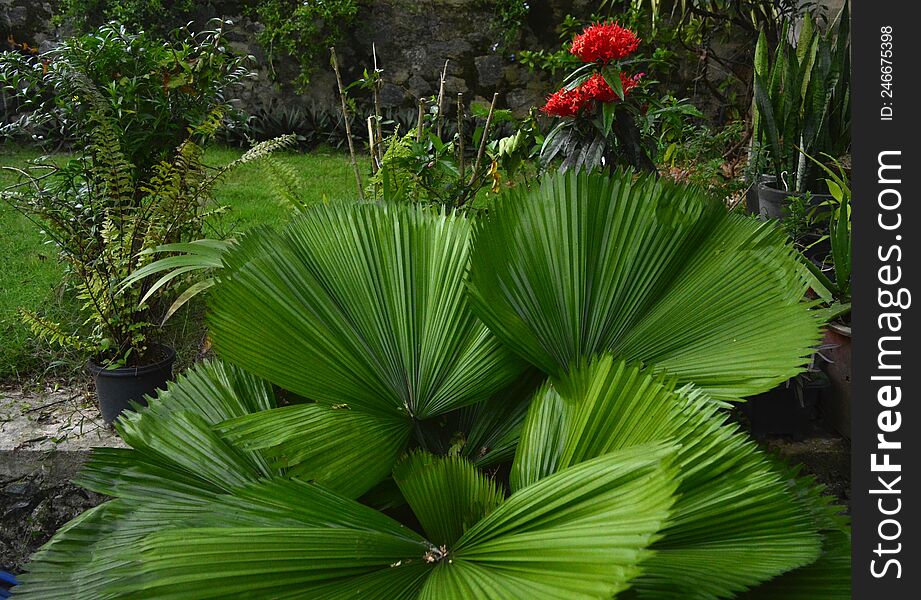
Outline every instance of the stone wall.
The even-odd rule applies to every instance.
[[[502,34],[487,3],[480,0],[371,0],[361,10],[351,31],[336,47],[346,81],[353,81],[372,65],[372,44],[376,47],[385,82],[380,99],[386,108],[414,107],[418,98],[436,94],[444,61],[448,60],[446,91],[453,96],[462,91],[468,100],[491,98],[494,92],[500,92],[500,106],[524,112],[543,98],[555,82],[539,79],[528,69],[516,63],[513,55],[501,48]],[[316,109],[337,110],[338,104],[335,78],[328,66],[328,56],[319,57],[308,90],[299,92],[286,82],[293,80],[297,67],[290,61],[277,61],[270,67],[267,54],[256,39],[263,26],[240,14],[240,2],[231,0],[214,0],[200,4],[199,23],[216,16],[230,18],[236,24],[230,38],[236,51],[255,56],[259,75],[242,94],[243,109],[252,112],[277,102]],[[0,36],[5,40],[10,35],[44,51],[69,30],[53,26],[54,2],[35,0],[0,0]],[[553,26],[567,13],[586,14],[594,4],[587,0],[534,0],[528,21],[514,46],[524,48],[555,47],[560,43]]]
[[[346,82],[359,78],[364,68],[372,67],[372,43],[376,46],[385,82],[381,97],[385,107],[415,108],[417,98],[436,94],[444,60],[448,60],[447,93],[463,92],[467,100],[488,99],[498,91],[500,106],[523,113],[539,102],[558,82],[539,77],[515,61],[514,55],[500,46],[503,37],[487,0],[365,0],[351,32],[336,46]],[[230,37],[235,50],[255,57],[259,76],[241,93],[242,108],[251,113],[280,103],[289,106],[336,111],[338,106],[335,78],[328,66],[328,56],[318,57],[309,88],[301,93],[285,82],[293,80],[298,68],[292,61],[279,60],[270,66],[267,54],[256,39],[263,26],[241,15],[241,0],[205,0],[199,3],[198,23],[216,16],[232,19],[236,26]],[[719,123],[727,111],[745,108],[745,90],[741,83],[750,77],[751,45],[737,40],[720,42],[718,51],[734,65],[732,74],[726,68],[726,62],[702,56],[703,63],[686,62],[670,79],[670,84],[687,95],[706,113]],[[69,29],[52,25],[55,0],[0,0],[0,40],[11,36],[45,51]],[[586,17],[598,8],[597,0],[531,0],[527,20],[512,48],[557,48],[560,42],[556,28],[566,14]],[[725,106],[726,98],[714,92],[726,78],[737,83],[736,107]],[[820,0],[831,15],[836,14],[844,0]]]

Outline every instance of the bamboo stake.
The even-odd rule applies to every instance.
[[[342,81],[335,50],[335,47],[330,47],[331,61],[336,77],[340,96],[342,113],[345,125],[347,140],[350,154],[350,158],[358,190],[358,196],[360,200],[364,200],[363,184],[355,153],[351,130],[344,86]]]
[[[465,178],[465,166],[463,126],[464,113],[463,100],[463,93],[457,93],[457,124],[458,146],[458,164],[460,176],[460,180],[461,186]]]
[[[418,112],[416,134],[416,141],[421,143],[423,135],[423,118],[425,107],[425,101],[423,98],[419,98],[418,103]]]
[[[444,93],[446,73],[449,61],[446,60],[440,79],[439,92],[437,102],[438,111],[437,114],[437,119],[436,134],[440,140],[442,133],[443,113]]]
[[[468,185],[472,185],[477,176],[477,175],[487,143],[488,135],[497,101],[499,95],[497,91],[493,96],[489,111],[487,117],[475,162],[472,175]]]
[[[374,120],[374,116],[368,116],[367,123],[369,138],[371,162],[371,171],[372,175],[376,173],[378,168],[377,159],[377,150],[376,137],[373,124]]]
[[[373,89],[373,96],[375,108],[375,129],[377,140],[375,145],[377,149],[377,161],[380,166],[383,162],[383,150],[381,126],[382,113],[380,103],[380,89],[382,85],[382,79],[379,75],[379,71],[376,50],[376,45],[372,43],[374,70],[376,79]]]

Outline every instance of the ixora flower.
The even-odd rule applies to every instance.
[[[569,116],[576,116],[586,105],[591,99],[584,94],[581,86],[573,89],[562,88],[549,96],[541,111],[548,115],[564,117]]]
[[[585,95],[592,99],[603,103],[607,103],[619,100],[617,94],[605,80],[601,73],[596,73],[582,83],[580,87]],[[623,91],[625,96],[634,88],[638,85],[645,73],[640,73],[631,77],[621,72],[619,75]]]
[[[594,101],[608,103],[619,100],[617,94],[605,80],[601,73],[595,73],[576,88],[570,89],[564,88],[550,95],[541,111],[548,115],[564,117],[577,115]],[[637,86],[644,74],[640,73],[631,77],[621,72],[619,75],[624,95]]]
[[[641,40],[630,30],[615,23],[597,23],[586,28],[583,33],[574,38],[570,52],[585,62],[599,62],[604,64],[625,58],[635,52]]]

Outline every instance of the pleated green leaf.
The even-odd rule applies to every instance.
[[[851,536],[850,521],[843,513],[842,507],[834,504],[828,496],[823,495],[824,486],[816,484],[813,477],[796,477],[797,469],[789,469],[787,473],[789,486],[805,509],[812,514],[823,538],[821,556],[813,563],[786,573],[738,596],[745,600],[773,600],[779,598],[786,600],[812,600],[819,598],[830,600],[847,600],[852,597],[851,582]]]
[[[669,525],[661,531],[663,538],[651,547],[657,552],[643,563],[644,574],[633,583],[639,598],[726,598],[775,576],[815,561],[822,542],[815,519],[788,487],[785,478],[747,436],[731,425],[715,403],[699,392],[688,389],[675,390],[673,380],[604,356],[551,386],[547,384],[535,398],[525,424],[511,478],[515,490],[570,466],[617,449],[669,439],[681,445],[675,462],[679,470],[678,498]]]
[[[218,426],[227,438],[243,448],[260,451],[271,460],[274,467],[287,470],[288,475],[318,482],[349,497],[358,497],[389,475],[394,464],[405,449],[410,433],[409,419],[391,418],[316,404],[299,404],[251,414],[226,421]]]
[[[471,226],[465,218],[419,208],[371,205],[332,205],[311,208],[280,233],[259,232],[257,241],[244,241],[225,256],[227,265],[211,294],[210,328],[217,353],[248,370],[306,398],[328,405],[347,404],[351,409],[387,417],[427,418],[485,399],[515,379],[524,365],[503,347],[469,309],[464,291]]]
[[[475,468],[470,462],[458,457],[438,457],[426,452],[414,452],[395,466],[393,474],[394,480],[419,521],[429,540],[437,546],[452,546],[468,528],[492,512],[504,499],[504,492],[498,485]]]
[[[353,579],[376,572],[385,573],[403,585],[407,582],[401,573],[408,570],[414,580],[420,573],[414,566],[422,564],[425,545],[381,533],[341,528],[311,529],[272,528],[196,528],[152,534],[143,541],[140,553],[143,577],[126,598],[155,598],[159,600],[200,600],[238,596],[273,598],[281,596],[313,598],[317,588],[324,588],[325,597],[343,597],[355,592]],[[416,557],[415,563],[407,557]]]
[[[34,558],[19,590],[27,597],[43,598],[62,597],[82,599],[160,597],[201,598],[210,597],[193,584],[165,592],[158,587],[163,578],[159,570],[164,559],[148,549],[163,536],[174,540],[167,532],[175,531],[179,539],[194,541],[194,528],[211,528],[212,539],[220,539],[224,534],[237,535],[244,531],[268,545],[276,544],[284,560],[295,560],[299,549],[291,549],[294,556],[288,557],[284,545],[273,533],[292,532],[307,539],[349,531],[358,546],[379,541],[412,550],[389,555],[388,572],[393,561],[409,566],[425,564],[422,557],[432,547],[415,533],[377,511],[317,486],[296,481],[274,479],[246,485],[229,494],[214,494],[203,490],[197,495],[126,500],[119,498],[86,513],[63,529]],[[239,578],[225,570],[226,581],[214,582],[215,573],[208,558],[191,560],[186,557],[185,566],[191,579],[211,582],[219,592],[239,583]],[[223,550],[229,570],[252,558],[249,543]],[[276,582],[256,577],[249,583],[264,592],[276,590]],[[321,583],[309,583],[311,574],[298,573],[299,585],[289,589],[307,591]],[[352,563],[355,574],[374,573],[374,569]],[[346,582],[358,590],[362,581]],[[322,552],[323,544],[316,544],[316,552]]]
[[[517,492],[466,532],[453,549],[449,547],[425,585],[420,598],[471,598],[504,600],[510,598],[587,598],[608,599],[627,587],[641,569],[636,565],[650,554],[646,549],[666,521],[674,499],[675,481],[671,460],[676,448],[662,445],[650,445],[612,453],[563,470]]]
[[[121,585],[129,598],[216,598],[250,589],[254,597],[350,597],[384,597],[378,587],[410,594],[428,566],[422,558],[432,546],[414,532],[374,510],[317,486],[296,481],[276,480],[254,484],[207,502],[148,506],[142,512],[152,517],[169,515],[174,534],[148,535],[138,544],[135,569],[142,576],[123,581]],[[177,570],[176,554],[183,556],[181,568]],[[197,552],[209,552],[201,559]]]
[[[213,501],[218,495],[231,492],[277,473],[260,454],[231,445],[214,431],[213,425],[223,420],[274,407],[274,396],[269,384],[232,366],[217,362],[204,362],[187,372],[137,412],[127,412],[115,423],[119,433],[133,447],[126,449],[105,448],[95,449],[76,480],[81,486],[117,498],[80,516],[58,533],[32,560],[22,593],[32,589],[28,582],[36,582],[37,598],[63,597],[93,600],[104,597],[99,591],[109,579],[116,580],[131,572],[131,562],[123,556],[121,546],[143,534],[161,529],[169,524],[169,515],[159,515],[138,524],[129,517],[144,503],[161,502],[167,505]]]
[[[767,390],[801,371],[819,338],[819,323],[801,301],[807,280],[793,250],[773,226],[728,214],[724,207],[695,188],[680,187],[646,176],[565,173],[545,177],[539,190],[509,191],[477,231],[471,271],[472,304],[478,315],[505,344],[550,375],[561,376],[584,359],[605,352],[630,361],[642,361],[677,376],[681,383],[694,383],[719,400],[733,400]]]
[[[115,425],[121,437],[130,445],[131,449],[95,449],[76,481],[89,489],[113,496],[129,496],[143,498],[159,492],[185,493],[199,489],[226,491],[277,472],[261,454],[230,444],[213,430],[213,425],[228,419],[266,410],[274,406],[274,395],[269,384],[235,367],[214,361],[198,364],[148,402],[148,408],[123,413]]]

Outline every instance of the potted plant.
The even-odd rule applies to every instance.
[[[823,319],[826,323],[822,349],[818,354],[824,359],[826,372],[831,384],[830,391],[832,395],[824,400],[825,419],[841,434],[849,437],[851,428],[850,410],[851,346],[850,312],[851,306],[851,234],[850,211],[851,192],[845,169],[839,162],[827,157],[836,167],[837,172],[809,156],[827,175],[825,182],[833,200],[831,204],[828,237],[830,252],[821,262],[804,256],[804,262],[812,277],[810,282],[811,288],[819,300]]]
[[[134,167],[120,150],[114,121],[107,116],[103,102],[89,116],[96,125],[90,132],[90,143],[81,157],[64,163],[38,162],[19,172],[23,180],[3,191],[3,199],[38,224],[57,248],[69,271],[69,279],[82,303],[83,327],[74,332],[29,310],[21,309],[22,318],[36,334],[50,342],[75,349],[88,356],[88,369],[95,379],[100,409],[105,422],[110,423],[135,402],[143,404],[145,396],[164,386],[171,376],[175,350],[157,342],[160,323],[176,309],[166,304],[171,287],[168,282],[145,280],[136,285],[124,285],[130,274],[150,262],[152,249],[179,243],[201,235],[213,186],[230,168],[264,156],[292,139],[284,138],[260,143],[237,160],[220,169],[210,170],[202,163],[203,144],[212,138],[220,119],[216,116],[193,131],[171,160],[155,165],[150,180],[136,182],[131,176]],[[87,87],[84,93],[93,94],[95,89]]]
[[[198,33],[175,31],[176,43],[165,43],[142,33],[133,35],[116,23],[106,24],[91,34],[72,38],[44,55],[7,53],[0,56],[0,84],[18,96],[27,112],[8,127],[25,132],[44,130],[52,123],[61,140],[74,142],[74,157],[68,160],[39,159],[25,169],[15,169],[22,179],[2,193],[4,199],[38,225],[57,249],[68,270],[68,280],[81,304],[80,327],[60,325],[31,310],[21,310],[22,318],[36,334],[52,342],[78,350],[88,358],[88,369],[95,378],[102,417],[109,424],[126,408],[165,385],[171,374],[175,351],[156,340],[170,287],[149,282],[129,287],[122,285],[128,275],[151,259],[145,251],[161,245],[191,241],[200,237],[213,183],[228,169],[209,170],[202,162],[203,151],[231,111],[226,93],[250,75],[245,58],[226,51],[225,22],[217,20],[214,28]],[[247,154],[250,159],[270,151],[278,143],[265,143]]]
[[[794,38],[791,23],[785,24],[779,44],[770,58],[767,38],[762,31],[755,49],[753,116],[753,166],[760,213],[764,217],[778,219],[786,217],[792,196],[799,196],[812,191],[811,201],[815,205],[825,202],[830,197],[821,196],[814,166],[806,159],[807,155],[827,155],[839,157],[847,153],[850,145],[850,66],[849,12],[846,2],[834,27],[822,36],[811,14],[807,13],[800,24]],[[760,172],[761,165],[767,168],[767,172]]]

